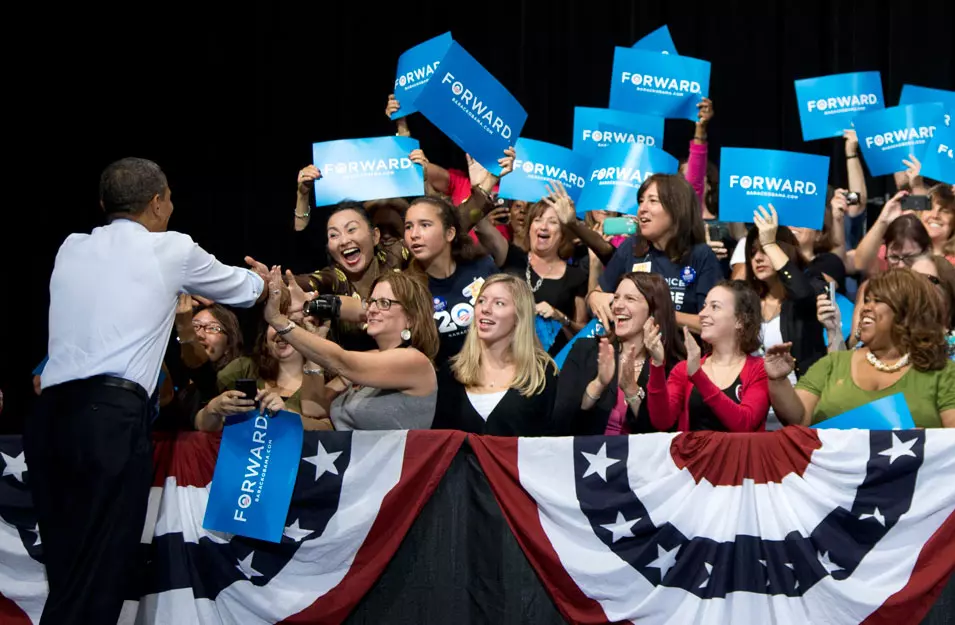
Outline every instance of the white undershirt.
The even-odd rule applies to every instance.
[[[507,392],[507,390],[497,392],[484,394],[480,394],[467,391],[467,396],[476,412],[486,421],[490,415]]]
[[[783,343],[783,338],[781,332],[781,315],[778,315],[769,321],[762,322],[762,328],[761,332],[763,352],[769,347]],[[783,426],[776,416],[774,410],[770,407],[767,418],[767,431],[780,429]],[[791,385],[795,386],[797,379],[794,371],[789,374],[788,379]]]

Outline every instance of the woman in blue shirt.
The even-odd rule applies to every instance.
[[[722,278],[720,267],[715,255],[705,240],[705,231],[697,196],[690,184],[680,175],[655,174],[646,179],[638,191],[639,208],[636,218],[639,231],[618,247],[599,280],[598,288],[588,296],[588,305],[606,327],[613,317],[610,311],[612,291],[622,275],[629,272],[650,272],[660,274],[667,282],[676,312],[677,323],[699,333],[698,313],[708,292]]]

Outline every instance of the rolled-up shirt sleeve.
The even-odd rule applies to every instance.
[[[264,282],[260,276],[248,269],[226,265],[220,262],[211,254],[206,251],[188,237],[189,245],[188,250],[184,257],[182,286],[188,293],[201,296],[222,304],[243,308],[248,308],[255,304],[265,287]]]

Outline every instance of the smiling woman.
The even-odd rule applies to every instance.
[[[411,274],[388,272],[374,282],[367,303],[368,334],[376,343],[378,349],[364,352],[350,351],[291,321],[281,309],[280,300],[284,285],[280,268],[274,266],[270,274],[269,297],[264,314],[271,331],[309,360],[337,377],[327,384],[316,398],[321,410],[329,416],[336,430],[416,429],[429,427],[432,423],[437,388],[433,360],[438,348],[437,331],[431,319],[430,297],[422,281]]]
[[[346,201],[335,206],[329,216],[326,228],[327,248],[330,262],[328,267],[310,274],[294,276],[296,281],[304,291],[337,295],[343,298],[356,298],[363,301],[369,297],[372,283],[388,271],[404,267],[407,253],[401,245],[394,242],[394,212],[402,207],[400,203],[374,204],[375,217],[383,222],[389,234],[388,240],[383,243],[381,231],[374,224],[362,203]],[[374,349],[374,342],[369,340],[361,324],[352,319],[348,321],[336,318],[331,321],[330,338],[350,350]]]
[[[702,307],[707,294],[720,278],[721,270],[715,255],[705,241],[705,233],[697,196],[690,184],[680,175],[655,174],[645,180],[638,191],[639,207],[637,217],[639,233],[632,236],[616,250],[599,281],[599,289],[590,294],[588,303],[597,316],[609,323],[611,315],[609,308],[612,297],[610,292],[624,273],[635,271],[659,273],[668,283],[676,311],[677,323],[699,332],[699,320],[697,314]]]
[[[463,349],[439,372],[439,394],[434,429],[457,429],[473,433],[506,436],[535,436],[558,434],[551,416],[556,390],[557,366],[541,347],[535,335],[534,322],[534,305],[531,291],[524,281],[511,275],[499,274],[490,277],[480,290],[475,307],[476,321],[470,329]]]
[[[772,403],[778,417],[785,423],[800,425],[814,424],[889,395],[903,393],[916,427],[955,427],[955,364],[949,360],[949,349],[945,337],[942,303],[933,285],[926,277],[905,268],[880,273],[869,281],[860,316],[859,333],[863,346],[854,351],[832,353],[818,361],[794,388],[785,380],[793,365],[788,343],[773,347],[767,352],[766,365]]]

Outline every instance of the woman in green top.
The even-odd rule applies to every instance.
[[[883,272],[870,280],[861,313],[859,332],[863,345],[855,351],[830,353],[813,365],[794,388],[786,380],[794,365],[788,343],[771,347],[765,358],[772,405],[779,419],[785,424],[809,426],[889,395],[903,393],[916,427],[955,427],[955,364],[949,360],[949,349],[944,335],[941,302],[928,279],[906,268]]]

